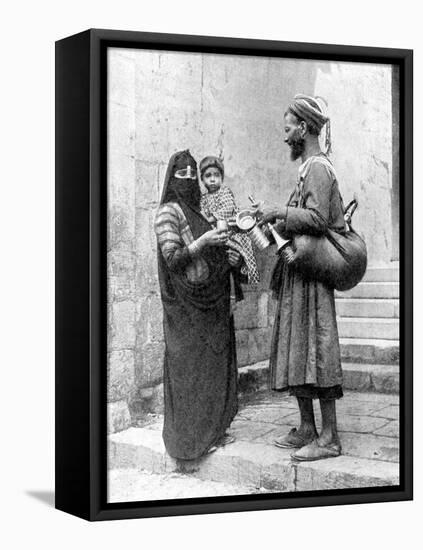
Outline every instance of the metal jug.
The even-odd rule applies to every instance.
[[[239,230],[246,232],[249,236],[252,242],[259,250],[263,250],[267,248],[270,244],[269,240],[258,225],[257,220],[256,210],[248,209],[244,209],[239,212],[236,217],[236,224]]]

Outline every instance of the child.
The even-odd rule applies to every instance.
[[[207,156],[200,163],[200,171],[201,179],[208,192],[201,197],[201,210],[203,214],[211,224],[215,225],[219,220],[223,220],[227,221],[238,213],[238,210],[233,193],[227,186],[223,185],[224,173],[224,167],[223,163],[219,158],[212,156]],[[256,260],[250,239],[245,233],[238,233],[231,230],[228,241],[228,246],[241,254],[244,260],[245,264],[241,269],[244,274],[248,276],[248,284],[257,284],[259,281],[259,277]]]

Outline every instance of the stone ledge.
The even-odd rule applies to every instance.
[[[343,363],[344,382],[343,389],[364,392],[391,393],[399,393],[399,365],[377,365],[357,363]],[[268,388],[268,378],[269,372],[268,361],[263,361],[252,365],[248,365],[239,369],[239,390],[243,393],[248,393]]]
[[[267,444],[238,441],[198,460],[187,462],[173,459],[166,453],[161,434],[161,422],[145,428],[133,428],[109,436],[108,469],[134,468],[156,474],[163,474],[174,472],[189,474],[200,479],[252,487],[259,491],[290,492],[323,489],[338,489],[356,487],[392,486],[399,484],[399,464],[346,456],[304,464],[293,463],[290,457],[291,450],[279,449]]]

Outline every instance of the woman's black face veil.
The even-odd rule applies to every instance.
[[[184,150],[173,154],[169,161],[168,167],[166,172],[163,190],[160,203],[175,202],[179,204],[184,213],[193,235],[195,240],[204,233],[212,228],[200,211],[200,205],[201,193],[198,181],[197,170],[197,163],[188,150]],[[179,173],[183,175],[178,177]]]

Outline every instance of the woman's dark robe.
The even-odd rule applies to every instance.
[[[163,320],[165,344],[164,375],[164,393],[165,409],[163,435],[166,448],[171,456],[180,459],[195,459],[206,453],[208,449],[219,442],[237,412],[237,369],[233,318],[230,313],[230,267],[224,250],[210,247],[201,254],[199,266],[200,275],[199,280],[190,280],[187,274],[194,261],[182,237],[193,239],[211,228],[206,220],[197,217],[198,213],[177,197],[174,203],[166,201],[166,191],[156,220],[165,211],[169,212],[168,221],[161,227],[173,233],[174,251],[168,252],[165,247],[158,246],[158,268],[164,316]],[[161,225],[156,223],[156,232],[160,241]],[[205,272],[201,270],[201,265],[205,266]]]
[[[334,290],[317,281],[304,279],[301,274],[290,268],[280,259],[279,270],[275,270],[273,285],[278,301],[275,318],[271,348],[270,366],[271,388],[278,390],[290,389],[295,395],[305,397],[342,397],[342,376],[339,341],[336,318]],[[286,219],[281,232],[286,239],[295,234],[323,235],[328,227],[342,232],[345,228],[342,203],[334,171],[326,157],[313,157],[300,167],[298,184],[288,203]]]

